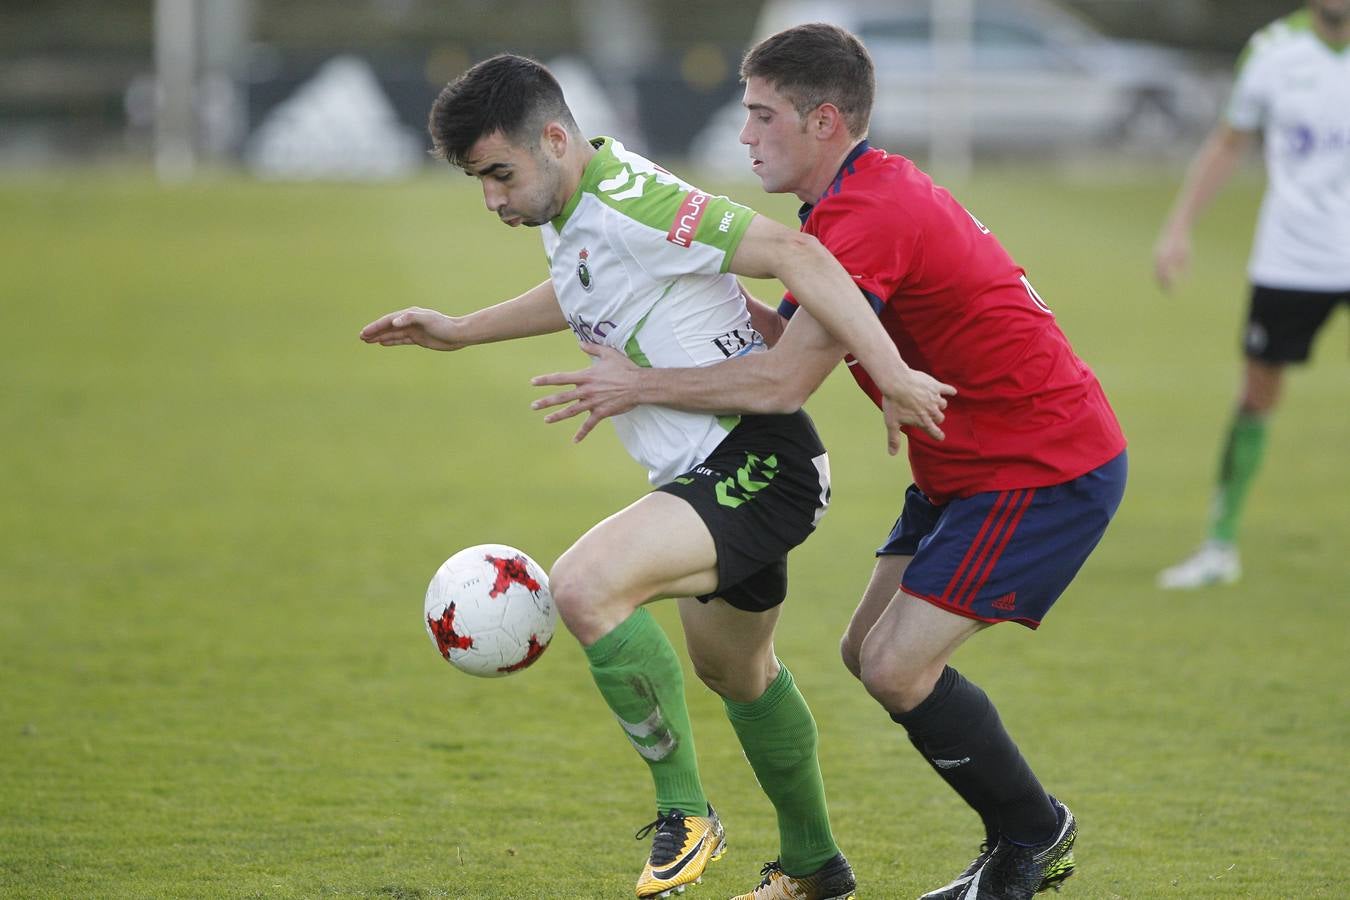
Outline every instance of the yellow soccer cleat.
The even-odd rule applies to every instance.
[[[803,876],[792,876],[785,873],[777,860],[767,863],[761,871],[763,879],[757,888],[750,893],[740,895],[732,900],[855,900],[856,881],[852,869],[842,854],[838,854],[813,873]]]
[[[658,814],[657,819],[638,831],[635,836],[639,841],[654,831],[651,853],[636,885],[637,898],[668,897],[675,893],[683,893],[686,886],[700,881],[708,863],[721,857],[725,851],[724,828],[710,805],[707,816],[687,816],[678,809]]]

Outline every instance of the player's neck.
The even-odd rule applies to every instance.
[[[587,166],[597,153],[597,148],[588,141],[580,141],[570,144],[564,162],[565,175],[562,182],[563,193],[562,200],[564,204],[574,195],[579,188]]]
[[[864,138],[854,140],[850,138],[848,142],[834,147],[834,152],[823,153],[812,170],[802,189],[793,192],[804,203],[814,206],[834,181],[847,158]]]

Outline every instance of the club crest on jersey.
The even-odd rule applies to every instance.
[[[590,292],[593,287],[593,278],[587,262],[589,255],[588,249],[583,248],[579,254],[579,260],[577,268],[577,276],[582,287],[586,292]]]

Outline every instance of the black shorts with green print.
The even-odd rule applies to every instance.
[[[1248,318],[1243,337],[1243,349],[1246,357],[1272,364],[1303,363],[1308,360],[1313,340],[1338,305],[1350,306],[1350,287],[1337,291],[1315,291],[1282,289],[1253,284],[1251,291]]]
[[[742,610],[755,612],[769,610],[785,600],[787,588],[786,554],[810,535],[828,505],[830,489],[828,457],[812,422],[804,411],[783,415],[746,415],[702,463],[657,489],[684,499],[694,508],[709,529],[717,551],[718,586],[714,592],[697,598],[705,602],[717,597]]]

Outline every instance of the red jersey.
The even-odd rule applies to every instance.
[[[802,207],[802,230],[818,238],[860,285],[907,364],[957,388],[945,411],[944,441],[935,441],[920,429],[907,427],[909,461],[916,484],[936,504],[982,492],[1046,486],[1070,481],[1118,456],[1126,448],[1124,435],[1095,375],[1077,355],[1025,275],[988,229],[908,159],[869,147],[865,140],[848,156],[837,177],[815,205]],[[860,364],[848,356],[849,367],[861,388],[880,406],[880,392]],[[781,311],[789,316],[796,308],[790,293]]]

